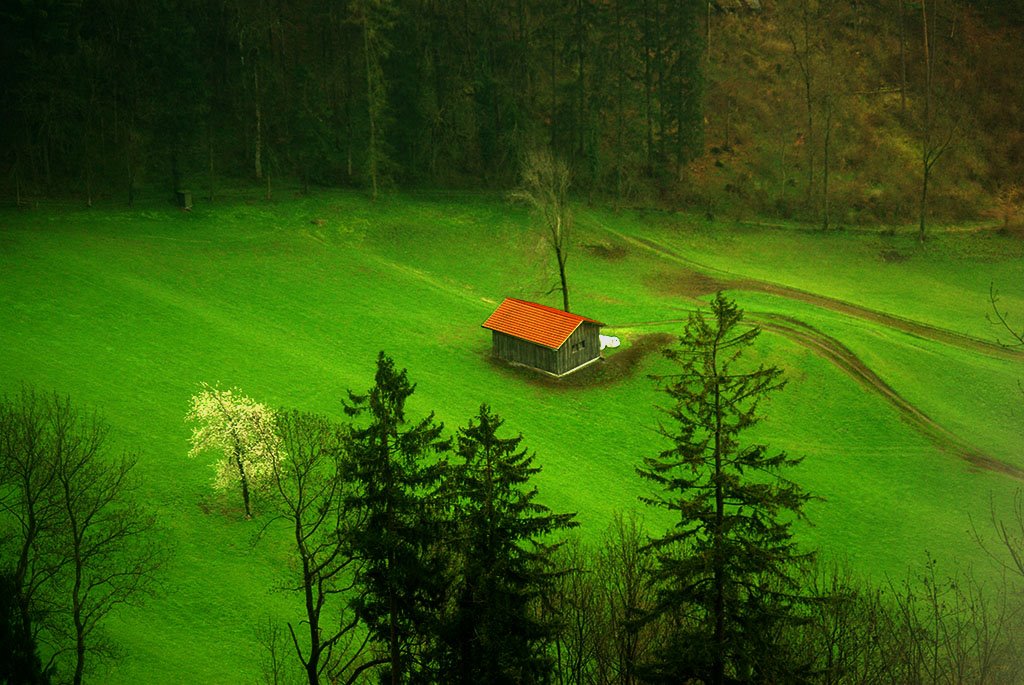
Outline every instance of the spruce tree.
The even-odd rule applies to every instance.
[[[522,436],[501,437],[497,434],[505,422],[485,404],[467,426],[458,431],[457,454],[460,460],[453,469],[453,482],[457,495],[455,518],[460,563],[453,611],[447,624],[443,682],[468,684],[536,683],[550,680],[551,664],[543,646],[556,628],[537,611],[537,602],[549,591],[558,571],[551,556],[561,543],[551,537],[577,525],[572,514],[556,514],[534,500],[539,492],[529,481],[541,469],[533,464],[536,456],[521,448]]]
[[[698,310],[690,316],[677,348],[666,350],[666,356],[680,367],[678,373],[656,378],[671,401],[659,431],[672,443],[657,456],[646,457],[638,475],[660,488],[656,494],[641,498],[646,504],[672,512],[676,520],[662,536],[651,539],[647,549],[656,558],[655,577],[659,584],[658,602],[652,616],[667,618],[673,633],[644,674],[650,682],[677,682],[695,679],[716,685],[728,682],[799,682],[802,661],[787,652],[779,639],[780,630],[797,621],[797,573],[808,556],[797,551],[791,528],[810,496],[782,473],[800,461],[743,439],[745,432],[758,423],[760,403],[784,385],[779,368],[740,363],[759,334],[759,328],[742,325],[742,310],[718,292],[708,313]]]
[[[445,464],[439,455],[450,445],[441,438],[443,425],[435,422],[433,413],[414,424],[406,419],[405,404],[416,388],[409,381],[405,370],[396,370],[393,360],[382,352],[378,355],[374,386],[364,395],[350,394],[344,409],[349,416],[369,418],[367,426],[353,428],[349,447],[352,489],[346,506],[365,524],[353,534],[353,554],[363,561],[354,608],[375,641],[385,649],[387,661],[381,682],[400,683],[432,680],[423,662],[430,636],[436,633],[434,623],[447,582],[443,570],[445,563],[440,548],[445,516],[439,492]]]

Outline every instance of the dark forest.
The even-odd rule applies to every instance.
[[[1017,202],[1024,163],[1024,117],[1020,79],[1020,1],[917,3],[901,0],[822,4],[801,0],[768,3],[575,0],[569,3],[411,0],[183,1],[8,2],[2,13],[2,187],[6,197],[54,196],[133,202],[140,188],[167,194],[187,186],[199,197],[214,197],[221,185],[241,180],[264,183],[269,197],[280,179],[299,185],[366,188],[411,187],[507,189],[517,181],[521,161],[530,150],[548,147],[569,164],[579,197],[794,218],[831,224],[918,220],[922,184],[929,185],[931,211],[950,221],[989,215]]]

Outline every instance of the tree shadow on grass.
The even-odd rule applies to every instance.
[[[245,521],[245,509],[238,500],[237,493],[230,493],[215,492],[200,497],[196,505],[204,515],[220,517],[229,520]],[[231,498],[230,494],[236,494]]]

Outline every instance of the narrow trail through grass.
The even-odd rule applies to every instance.
[[[749,314],[748,318],[763,329],[783,336],[831,363],[865,389],[881,397],[894,407],[905,422],[930,440],[940,451],[953,454],[976,467],[1009,476],[1024,482],[1024,469],[982,453],[934,420],[918,407],[907,400],[843,343],[808,324],[795,318],[779,314]],[[686,319],[668,319],[656,321],[636,322],[627,325],[636,328],[686,323]],[[658,337],[658,342],[665,344],[671,340],[671,336]],[[647,338],[658,334],[646,334]]]
[[[633,237],[603,225],[604,230],[631,244],[668,258],[688,268],[693,272],[695,284],[695,295],[709,294],[719,290],[743,290],[768,294],[799,301],[872,322],[915,336],[1004,359],[1024,360],[1024,351],[1004,346],[966,334],[872,309],[846,301],[771,282],[740,277],[733,273],[699,263],[685,257],[668,247],[648,238]]]
[[[752,317],[762,328],[785,336],[831,362],[866,389],[882,397],[895,407],[903,420],[927,437],[942,451],[953,453],[977,467],[994,471],[1024,481],[1024,469],[980,453],[904,398],[848,348],[836,339],[795,318],[774,314],[760,314]]]
[[[913,336],[1002,359],[1023,360],[1024,352],[958,332],[868,308],[846,301],[767,281],[748,278],[695,261],[652,239],[631,236],[606,226],[600,227],[629,244],[672,260],[686,269],[686,294],[695,299],[722,290],[741,290],[785,298],[870,322]],[[946,428],[900,394],[848,347],[837,339],[794,317],[773,313],[762,313],[749,316],[764,329],[783,336],[833,364],[862,387],[880,397],[896,409],[901,419],[932,442],[940,451],[954,455],[977,467],[1024,481],[1024,469],[983,453]],[[617,325],[633,328],[686,323],[683,317],[621,324]]]

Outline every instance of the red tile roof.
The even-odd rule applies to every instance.
[[[595,320],[536,303],[510,298],[506,298],[484,323],[482,327],[510,335],[553,349],[559,349],[582,322],[589,322],[601,326],[605,325]]]

